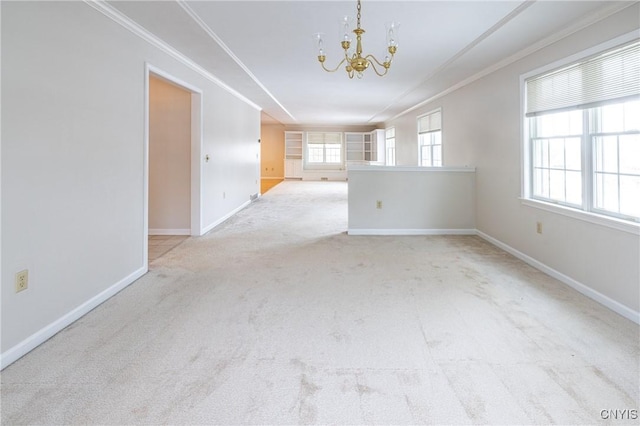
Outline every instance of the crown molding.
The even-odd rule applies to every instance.
[[[476,81],[513,63],[518,61],[573,34],[610,16],[637,3],[635,2],[612,2],[611,4],[589,15],[560,31],[555,33],[520,51],[475,74],[411,107],[388,119],[383,122],[387,122],[395,120],[406,114]],[[457,55],[453,58],[457,59],[463,55]],[[450,65],[453,61],[448,61],[446,65]],[[470,50],[465,48],[464,54]],[[443,70],[441,66],[439,72]],[[433,78],[434,74],[429,78]]]
[[[262,83],[240,59],[235,54],[199,15],[187,4],[185,0],[175,0],[178,4],[196,23],[203,30],[208,34],[211,39],[215,41],[240,68],[244,70],[247,75],[279,106],[290,118],[296,121],[295,117],[283,106],[280,102]]]
[[[412,92],[418,90],[421,86],[425,85],[428,81],[442,72],[491,35],[500,29],[517,16],[532,5],[537,0],[525,0],[505,16],[451,57],[435,69],[425,78],[421,82],[404,92],[386,107],[369,120],[370,123],[377,117],[392,107],[398,101]],[[398,115],[404,114],[404,112]]]
[[[196,72],[237,98],[261,112],[262,108],[241,94],[205,69],[183,54],[113,7],[102,0],[82,0],[88,5],[128,30],[135,35],[167,54],[174,59]]]

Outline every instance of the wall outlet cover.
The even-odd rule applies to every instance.
[[[15,289],[16,293],[26,290],[28,287],[28,270],[25,269],[17,273],[16,272],[15,281]]]

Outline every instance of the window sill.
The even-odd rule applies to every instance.
[[[640,223],[636,223],[593,213],[574,209],[555,204],[527,198],[520,198],[522,204],[526,206],[543,210],[569,217],[591,223],[636,235],[640,235]]]

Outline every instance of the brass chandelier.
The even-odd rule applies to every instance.
[[[345,17],[341,22],[340,29],[341,45],[344,50],[344,57],[334,69],[330,69],[325,66],[324,42],[321,33],[315,34],[315,42],[318,53],[317,57],[323,69],[328,72],[335,72],[346,62],[345,70],[351,80],[355,76],[362,78],[364,71],[370,66],[378,76],[383,76],[387,74],[397,49],[399,24],[395,22],[386,24],[386,30],[387,48],[389,55],[385,56],[384,61],[381,62],[372,55],[362,56],[362,43],[361,38],[365,31],[361,26],[361,1],[357,0],[357,27],[350,32],[350,17]],[[356,51],[350,55],[349,50],[351,46],[352,37],[350,33],[356,34]]]

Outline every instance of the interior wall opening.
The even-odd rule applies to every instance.
[[[148,231],[148,260],[153,261],[184,241],[192,232],[191,214],[192,200],[191,180],[192,176],[192,93],[185,89],[161,77],[149,74],[149,152]]]

